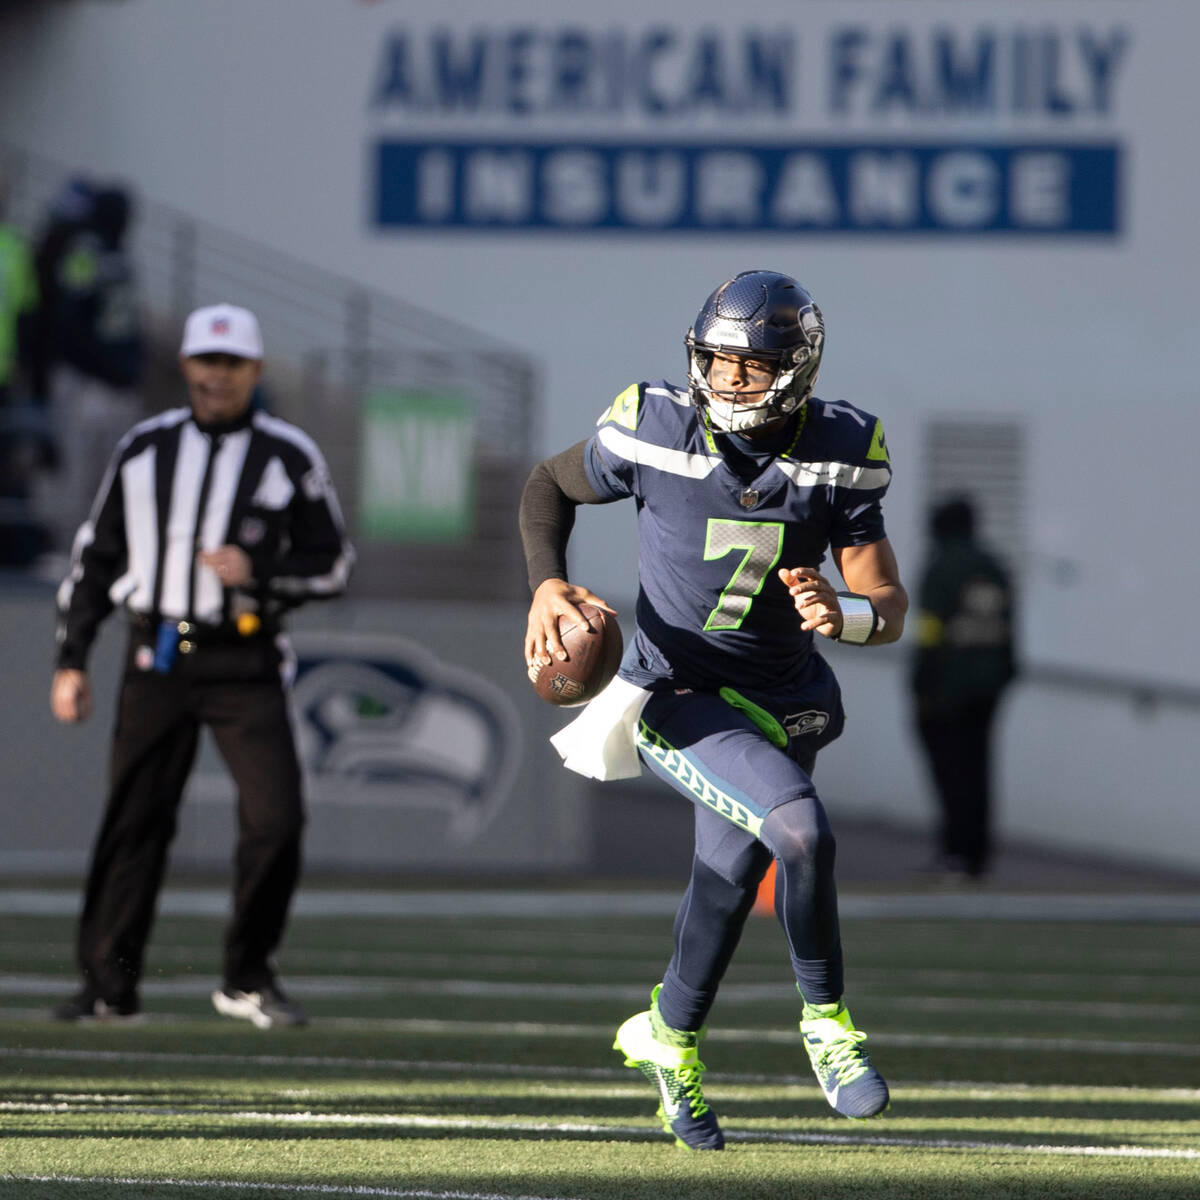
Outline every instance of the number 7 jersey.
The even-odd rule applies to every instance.
[[[776,573],[780,567],[820,566],[829,548],[869,544],[885,537],[881,503],[892,474],[880,421],[850,404],[809,398],[791,427],[789,441],[775,454],[755,455],[749,470],[735,471],[726,455],[751,463],[737,448],[754,449],[753,443],[711,434],[703,425],[684,388],[660,381],[631,385],[606,410],[584,452],[590,483],[605,501],[632,496],[637,506],[640,569],[636,635],[626,652],[620,675],[641,687],[715,689],[728,685],[788,693],[804,680],[814,655],[813,634],[803,631],[791,597]]]

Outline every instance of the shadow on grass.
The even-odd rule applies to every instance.
[[[316,1194],[335,1200],[342,1195],[481,1197],[552,1197],[564,1200],[690,1200],[699,1195],[729,1200],[761,1200],[765,1195],[820,1197],[824,1200],[860,1200],[865,1195],[896,1200],[1008,1200],[1128,1200],[1132,1194],[1148,1200],[1195,1200],[1194,1178],[1139,1179],[1135,1172],[1114,1170],[1105,1165],[1089,1164],[1082,1171],[1070,1164],[1030,1179],[1021,1164],[986,1164],[986,1171],[948,1168],[910,1171],[902,1157],[893,1163],[872,1163],[869,1171],[854,1163],[808,1170],[802,1162],[780,1171],[778,1165],[737,1150],[718,1155],[687,1155],[677,1152],[620,1163],[577,1164],[566,1170],[403,1171],[344,1178],[344,1186],[326,1176],[307,1185],[266,1173],[252,1181],[213,1176],[187,1181],[146,1174],[90,1180],[60,1178],[38,1181],[0,1177],[5,1200],[128,1200],[196,1195],[218,1186],[224,1200],[303,1200]]]

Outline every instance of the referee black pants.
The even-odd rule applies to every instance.
[[[281,939],[299,874],[303,813],[299,767],[274,646],[258,644],[199,647],[194,655],[180,658],[169,675],[135,667],[133,645],[121,690],[111,756],[109,798],[93,852],[78,933],[78,959],[86,987],[111,1003],[136,990],[185,784],[194,761],[201,726],[207,725],[237,787],[238,838],[234,865],[233,912],[224,938],[224,982],[251,991],[271,980],[270,958]]]

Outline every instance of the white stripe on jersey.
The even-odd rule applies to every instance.
[[[157,517],[154,505],[157,447],[151,443],[141,452],[124,463],[120,468],[127,547],[127,564],[125,573],[111,584],[109,594],[115,606],[128,601],[134,607],[143,611],[152,609],[154,604],[153,590],[157,569],[158,540]]]
[[[872,490],[886,487],[891,477],[891,470],[886,467],[875,468],[836,462],[796,462],[779,458],[774,465],[791,479],[793,483],[803,487],[833,486],[854,490]]]
[[[665,396],[678,405],[684,407],[691,407],[691,401],[688,392],[682,389],[645,386],[645,395],[660,395]]]
[[[631,462],[651,467],[672,474],[695,479],[705,479],[722,461],[719,457],[685,452],[644,442],[610,425],[601,428],[596,435],[605,448],[614,454]]]
[[[191,575],[194,539],[197,521],[197,512],[203,478],[211,450],[210,440],[190,421],[181,429],[169,508],[166,522],[162,590],[158,607],[163,616],[179,619],[188,615],[188,587]]]
[[[261,411],[254,411],[251,419],[254,426],[276,438],[290,443],[300,448],[308,459],[315,463],[323,463],[323,456],[316,442],[302,430],[281,419]]]
[[[204,551],[214,550],[227,543],[230,515],[251,438],[250,430],[246,428],[222,437],[212,469],[207,500],[202,522],[196,533],[200,549]],[[220,579],[213,570],[200,567],[193,562],[192,568],[196,573],[194,611],[201,620],[219,621],[223,606],[224,592]]]
[[[283,595],[299,595],[303,594],[324,595],[336,595],[345,589],[354,560],[354,554],[349,552],[337,558],[330,573],[322,576],[292,577],[277,576],[271,579],[270,584],[272,590]]]
[[[81,525],[73,541],[71,569],[58,589],[56,602],[61,613],[69,608],[75,585],[83,575],[82,554],[94,539],[96,521],[112,485],[116,467],[126,446],[143,432],[159,428],[167,428],[185,419],[191,413],[188,409],[176,408],[146,419],[131,428],[120,440],[113,452],[87,518]],[[126,575],[114,582],[109,595],[119,605],[134,586],[128,581],[131,573],[127,571]],[[126,504],[126,517],[128,522],[129,508]],[[151,487],[149,494],[154,495]]]
[[[65,610],[70,603],[75,585],[82,576],[82,554],[94,540],[95,530],[94,522],[90,516],[79,527],[73,540],[71,571],[64,578],[56,594],[56,602],[60,609]]]

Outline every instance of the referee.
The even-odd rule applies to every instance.
[[[66,724],[87,719],[93,703],[85,663],[99,624],[117,606],[126,611],[129,641],[112,746],[107,804],[93,851],[78,930],[77,953],[83,988],[53,1012],[61,1020],[134,1018],[140,1011],[138,985],[181,796],[195,756],[201,725],[208,726],[238,789],[238,825],[232,917],[225,934],[223,986],[211,997],[219,1013],[252,1021],[258,1027],[305,1024],[305,1011],[282,991],[270,961],[281,939],[299,874],[303,814],[300,774],[280,670],[289,657],[280,624],[284,611],[312,598],[332,597],[344,591],[354,557],[323,456],[311,438],[287,422],[252,409],[252,397],[262,373],[262,341],[256,316],[244,308],[223,304],[194,311],[186,321],[179,361],[190,403],[135,425],[118,444],[89,515],[76,534],[70,572],[58,591],[58,658],[50,695],[53,715]]]

